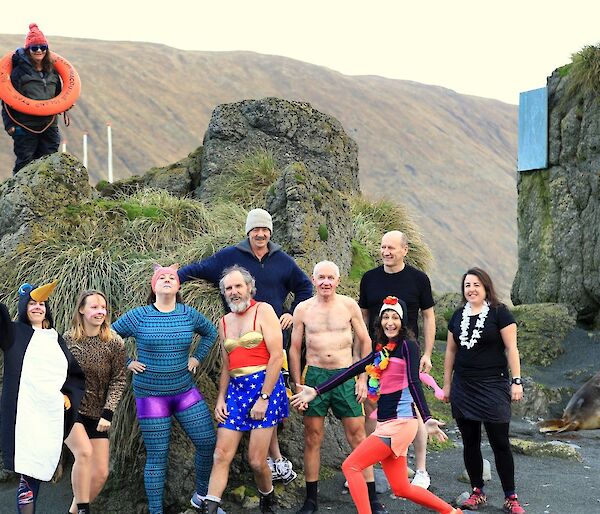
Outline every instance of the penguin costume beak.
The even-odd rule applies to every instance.
[[[55,280],[50,283],[37,287],[33,286],[27,282],[19,287],[18,313],[17,320],[28,325],[29,323],[27,316],[27,305],[30,299],[39,302],[46,302],[58,283],[58,280]],[[49,322],[51,328],[53,325],[53,321],[49,306],[50,305],[46,304],[46,318]]]
[[[37,302],[43,302],[47,301],[49,297],[52,293],[58,283],[58,280],[55,280],[50,283],[40,286],[32,290],[29,294],[31,298]]]

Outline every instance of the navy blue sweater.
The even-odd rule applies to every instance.
[[[279,245],[269,241],[268,246],[269,251],[260,261],[251,250],[249,241],[247,239],[234,246],[230,246],[201,261],[193,263],[180,269],[178,275],[181,283],[193,279],[204,279],[217,286],[225,269],[236,264],[247,269],[255,279],[257,291],[255,297],[257,301],[265,302],[271,305],[279,318],[285,312],[283,305],[289,292],[294,294],[294,300],[291,306],[291,313],[299,302],[306,300],[312,296],[312,283],[305,273],[301,270],[292,257],[285,253]]]

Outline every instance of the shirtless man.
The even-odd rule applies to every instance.
[[[294,312],[292,337],[289,355],[291,380],[293,384],[300,383],[300,357],[303,337],[305,338],[307,367],[304,380],[307,385],[317,385],[371,352],[371,341],[358,304],[351,298],[335,293],[340,280],[339,266],[329,261],[322,261],[315,265],[312,280],[316,290],[315,296],[300,303]],[[365,439],[364,412],[361,404],[366,398],[367,390],[366,377],[364,373],[353,385],[351,380],[313,401],[304,412],[304,467],[306,479],[306,501],[297,514],[312,514],[318,510],[317,492],[320,463],[320,450],[324,434],[324,420],[330,407],[336,417],[342,420],[347,440],[353,449]],[[377,499],[372,468],[367,468],[365,472],[373,514],[382,514],[386,512]],[[358,348],[352,348],[356,337]]]

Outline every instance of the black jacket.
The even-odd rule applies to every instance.
[[[57,96],[62,91],[62,85],[60,77],[54,68],[49,73],[36,71],[30,61],[25,49],[19,47],[13,55],[12,60],[12,64],[11,81],[14,88],[22,95],[35,100],[46,100]],[[3,103],[2,113],[5,131],[16,124],[9,116],[7,111],[8,109],[13,118],[23,125],[33,129],[38,130],[47,125],[52,120],[53,116],[37,116],[19,112]],[[57,124],[56,116],[53,124]]]

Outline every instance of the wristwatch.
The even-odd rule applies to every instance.
[[[262,392],[260,394],[260,398],[264,400],[269,400],[270,396],[269,394]]]
[[[523,382],[521,378],[519,377],[513,377],[511,381],[511,384],[519,385],[523,385]]]

